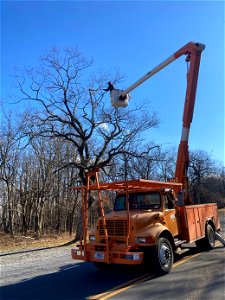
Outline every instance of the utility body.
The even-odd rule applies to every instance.
[[[143,265],[154,267],[157,274],[166,274],[171,270],[175,254],[181,253],[187,249],[188,244],[195,242],[200,249],[209,250],[214,247],[216,237],[224,244],[223,240],[218,233],[220,229],[220,224],[217,209],[217,204],[213,203],[194,205],[190,196],[187,172],[189,162],[188,147],[189,130],[193,115],[197,84],[201,54],[205,47],[203,44],[190,42],[177,51],[166,60],[145,75],[124,91],[116,90],[110,90],[112,104],[117,107],[123,107],[128,105],[129,98],[128,93],[156,73],[179,57],[185,54],[189,67],[187,77],[187,84],[183,116],[183,123],[180,144],[178,150],[175,178],[169,182],[152,181],[143,179],[105,183],[99,183],[98,170],[87,171],[87,185],[73,188],[82,191],[82,220],[83,232],[78,247],[71,250],[72,258],[92,262],[99,268],[104,268],[112,264]],[[97,192],[101,216],[97,221],[94,231],[88,231],[89,219],[89,196],[92,191]],[[105,215],[102,191],[115,191],[114,209],[111,213]]]

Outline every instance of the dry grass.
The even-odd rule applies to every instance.
[[[54,235],[48,235],[44,236],[38,240],[35,239],[31,236],[23,237],[25,236],[17,236],[13,238],[11,236],[4,234],[0,233],[0,251],[3,252],[7,252],[31,249],[50,247],[54,247],[63,245],[73,240],[74,236],[69,236],[69,234],[61,234],[60,236]]]

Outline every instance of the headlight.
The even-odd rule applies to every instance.
[[[153,236],[150,236],[146,237],[137,237],[135,238],[135,242],[138,244],[144,243],[151,244],[155,243],[155,237]]]
[[[94,235],[90,235],[89,237],[89,241],[96,241],[96,236]]]
[[[147,241],[148,240],[144,237],[136,237],[135,240],[136,243],[146,243]]]

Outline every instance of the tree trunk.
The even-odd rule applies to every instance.
[[[38,239],[42,236],[43,232],[43,206],[44,202],[43,199],[42,199],[40,204],[38,205],[35,218],[35,238]]]
[[[76,230],[75,240],[79,240],[81,237],[82,231],[83,233],[82,222],[82,210],[81,207],[78,211],[77,217]]]
[[[7,188],[8,200],[7,198],[8,204],[8,225],[7,225],[9,232],[12,237],[14,237],[14,214],[12,204],[12,192],[10,188],[8,181],[7,184]]]

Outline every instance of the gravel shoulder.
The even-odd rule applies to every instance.
[[[14,284],[18,283],[22,281],[29,280],[37,276],[58,272],[60,270],[64,268],[68,268],[73,266],[74,262],[71,257],[70,250],[73,246],[73,245],[62,247],[56,247],[48,249],[42,250],[34,250],[10,254],[9,255],[5,254],[1,255],[0,259],[1,267],[1,286]]]

